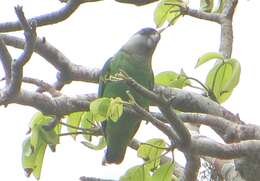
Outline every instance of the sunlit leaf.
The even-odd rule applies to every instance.
[[[224,60],[224,58],[222,54],[213,52],[209,52],[211,53],[207,53],[202,56],[199,58],[195,67],[196,68],[205,63],[211,60],[218,59]]]
[[[33,150],[32,152],[31,148],[32,149],[30,137],[28,139],[27,137],[23,144],[22,163],[23,168],[25,171],[27,176],[29,177],[32,172],[36,179],[39,179],[41,174],[41,170],[43,161],[44,155],[46,148],[47,144],[42,140],[38,140],[37,144]]]
[[[154,21],[157,27],[158,28],[162,26],[165,22],[166,21],[171,22],[169,23],[174,24],[179,16],[180,14],[180,6],[184,6],[184,5],[183,1],[179,0],[162,0],[157,6],[154,13]]]
[[[79,126],[81,122],[81,118],[84,112],[74,112],[76,113],[72,113],[68,116],[67,120],[67,124],[68,124],[74,127],[79,127]],[[77,131],[77,129],[76,128],[68,127],[67,128],[69,133],[72,133]],[[78,135],[75,134],[70,135],[74,138],[72,139],[76,139],[76,136]]]
[[[93,114],[94,116],[94,120],[97,121],[102,121],[106,120],[107,116],[107,113],[110,105],[111,99],[106,97],[102,98],[99,98],[91,102],[90,106],[90,110]]]
[[[146,167],[142,166],[135,166],[131,168],[127,170],[127,171],[124,175],[120,177],[120,181],[150,181],[151,179],[151,175],[150,177],[149,171]]]
[[[170,181],[172,180],[172,176],[174,168],[174,167],[173,163],[169,162],[167,163],[166,163],[162,165],[157,169],[155,171],[152,177],[152,181],[162,181],[160,180],[166,181]]]
[[[81,143],[85,146],[91,149],[96,150],[101,150],[105,148],[106,146],[106,142],[104,137],[100,137],[99,140],[98,144],[96,144],[96,145],[90,142],[86,141],[82,141]]]
[[[160,157],[161,153],[165,151],[165,148],[166,144],[164,140],[159,138],[149,139],[146,143],[140,145],[137,152],[138,157],[142,158],[143,159],[148,162],[147,163],[146,166],[151,170],[159,166],[160,161]]]
[[[220,62],[215,65],[208,74],[207,76],[206,85],[213,93],[218,102],[222,103],[227,100],[230,96],[234,88],[235,88],[239,81],[241,68],[239,63],[237,60],[233,59],[229,59],[222,62]]]
[[[200,9],[201,11],[210,12],[212,11],[214,4],[214,0],[200,0]]]
[[[84,112],[81,118],[81,128],[88,129],[92,128],[95,125],[93,113],[91,112]],[[87,141],[91,141],[91,135],[85,134],[83,134],[83,136]]]
[[[119,97],[118,97],[114,99],[111,99],[111,101],[107,114],[107,118],[108,118],[113,121],[116,122],[121,116],[123,112],[123,108],[122,99]]]
[[[186,79],[186,76],[182,69],[181,74],[178,74],[172,71],[168,71],[162,72],[155,76],[155,83],[158,85],[166,86],[176,88],[182,88],[190,84],[190,81]]]

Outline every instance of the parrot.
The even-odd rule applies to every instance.
[[[149,108],[150,101],[146,98],[130,88],[122,81],[107,81],[111,75],[112,76],[118,73],[122,70],[141,85],[150,90],[153,90],[154,84],[154,77],[151,60],[156,47],[160,39],[160,33],[153,28],[146,27],[142,29],[131,36],[129,40],[105,63],[101,71],[99,82],[98,95],[99,98],[105,97],[112,98],[120,97],[124,101],[128,101],[129,99],[126,91],[128,90],[134,98],[137,103],[145,109]],[[139,128],[141,121],[138,117],[130,114],[123,111],[123,112],[118,121],[114,122],[111,120],[106,120],[102,122],[102,128],[107,146],[102,163],[103,165],[110,164],[120,164],[123,160],[129,143]]]

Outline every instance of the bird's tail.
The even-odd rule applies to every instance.
[[[108,146],[105,152],[105,155],[102,162],[103,165],[115,163],[113,164],[119,164],[123,161],[126,151],[126,147],[124,147],[120,149],[116,148],[118,149],[113,149],[113,148]]]

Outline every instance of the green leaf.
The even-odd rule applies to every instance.
[[[206,84],[207,87],[213,92],[214,96],[220,104],[221,103],[222,103],[228,99],[232,93],[233,89],[235,88],[239,81],[241,69],[240,65],[238,61],[234,59],[228,59],[221,63],[221,62],[216,64],[207,75]]]
[[[182,69],[180,74],[178,74],[172,71],[168,71],[162,72],[155,76],[155,83],[158,85],[166,86],[176,88],[182,88],[186,86],[191,84],[189,80],[186,79],[187,76],[186,75]]]
[[[94,120],[94,116],[92,112],[84,112],[81,118],[81,128],[88,129],[92,128],[95,124]],[[91,141],[92,136],[87,134],[83,134],[83,136],[87,141]]]
[[[123,112],[123,108],[122,99],[119,97],[118,97],[114,99],[111,99],[111,101],[110,105],[108,109],[107,115],[106,117],[110,119],[114,122],[118,122],[117,121],[121,116]]]
[[[43,127],[42,126],[40,127],[39,128],[40,137],[45,141],[45,143],[53,145],[59,144],[59,137],[56,133],[54,129],[48,130],[47,130]]]
[[[180,0],[162,0],[157,6],[154,13],[154,21],[157,27],[158,28],[162,26],[165,22],[166,21],[171,22],[169,23],[174,24],[178,18],[181,12],[180,11],[180,7],[178,6],[184,6],[185,4]]]
[[[97,121],[102,121],[106,120],[107,116],[107,113],[110,105],[111,99],[106,97],[102,98],[99,98],[91,102],[90,106],[90,110],[93,114],[94,116],[94,120]]]
[[[135,166],[127,170],[126,174],[120,177],[120,181],[150,181],[151,179],[151,175],[150,177],[149,171],[146,167],[142,166]]]
[[[23,168],[25,171],[27,176],[29,177],[32,172],[36,179],[40,179],[42,165],[45,152],[47,144],[42,140],[38,140],[36,147],[33,149],[32,150],[31,139],[29,136],[24,142],[23,145],[22,160],[22,164]]]
[[[219,59],[224,60],[224,58],[222,54],[213,52],[209,52],[211,53],[207,53],[202,56],[199,58],[195,67],[196,68],[205,63],[211,60],[215,59]]]
[[[200,0],[200,10],[206,12],[211,12],[213,8],[214,4],[214,0]]]
[[[80,142],[85,146],[91,149],[96,150],[101,150],[105,148],[106,146],[106,142],[104,137],[100,137],[99,140],[98,144],[97,145],[93,144],[91,142],[85,141]]]
[[[173,163],[169,162],[167,163],[166,163],[162,165],[156,170],[155,171],[152,177],[152,181],[162,181],[160,180],[166,181],[170,181],[172,180],[172,176],[174,168],[174,167]]]
[[[84,112],[74,112],[76,113],[72,113],[68,116],[67,120],[67,124],[68,124],[75,127],[79,127],[79,126],[81,122],[81,118]],[[75,128],[67,127],[69,133],[72,133],[77,131],[77,129]],[[71,135],[73,139],[76,139],[77,134],[76,136],[76,134],[73,134]]]
[[[159,138],[149,139],[146,143],[140,145],[140,146],[137,151],[137,156],[145,160],[146,162],[147,160],[146,165],[148,169],[152,170],[158,167],[160,163],[160,156],[163,151],[165,151],[165,148],[166,144],[164,140]]]

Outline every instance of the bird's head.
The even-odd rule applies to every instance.
[[[160,33],[154,29],[152,28],[144,28],[134,34],[127,42],[123,47],[123,50],[136,55],[145,55],[152,56],[153,53],[160,39]]]

